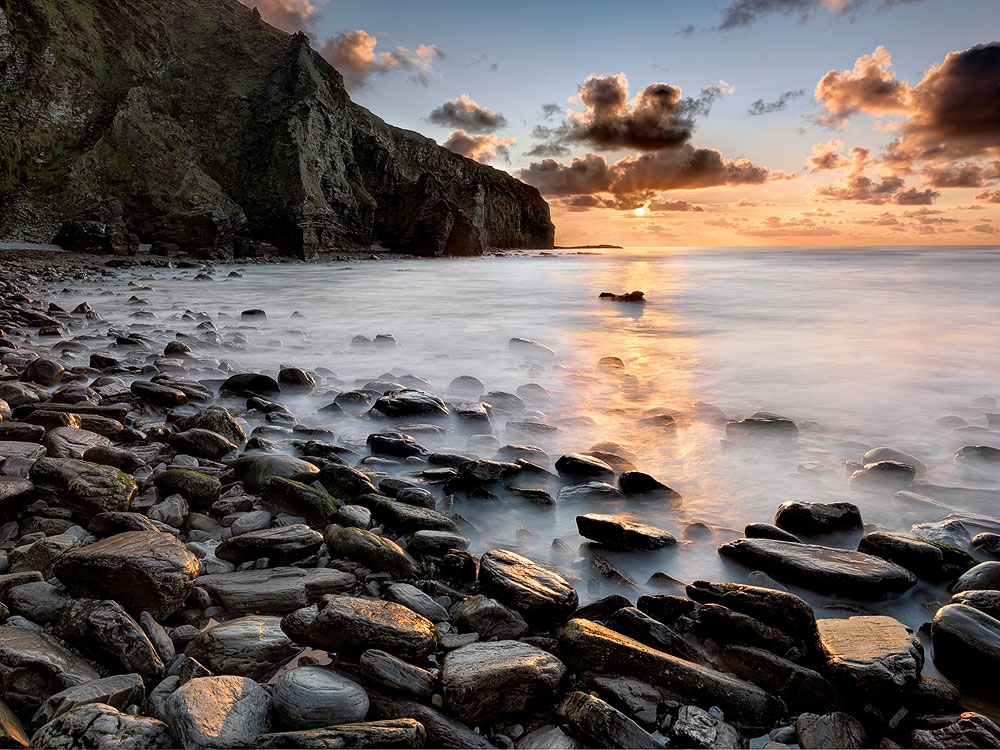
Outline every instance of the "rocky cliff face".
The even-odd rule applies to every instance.
[[[449,152],[419,134],[392,127],[350,100],[339,73],[313,51],[304,35],[289,36],[265,24],[257,13],[232,0],[100,0],[0,0],[0,239],[59,241],[72,248],[132,253],[138,241],[169,243],[188,251],[219,257],[258,252],[269,243],[283,253],[311,259],[325,252],[382,245],[393,250],[424,255],[475,255],[490,247],[552,247],[553,231],[548,208],[536,190],[500,171]]]

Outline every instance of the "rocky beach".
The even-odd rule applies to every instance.
[[[193,310],[152,310],[143,301],[142,267],[169,267],[209,284],[223,272],[195,260],[107,257],[7,250],[0,261],[0,720],[6,747],[803,747],[994,747],[1000,745],[993,680],[1000,658],[1000,521],[986,516],[937,524],[919,535],[876,529],[854,503],[775,499],[774,512],[717,547],[734,580],[678,580],[660,574],[661,593],[638,594],[614,554],[648,555],[678,545],[677,534],[617,512],[578,514],[575,525],[587,542],[578,552],[557,539],[545,560],[512,545],[482,548],[462,508],[506,498],[543,510],[601,497],[651,507],[679,502],[674,477],[652,476],[608,442],[556,454],[545,449],[553,396],[537,383],[489,393],[473,372],[437,386],[411,375],[372,372],[367,382],[344,383],[328,372],[282,364],[251,370],[240,367],[241,340],[268,311],[248,308],[227,322]],[[881,446],[848,468],[851,488],[913,504],[935,502],[918,458]],[[784,451],[804,428],[785,416],[762,412],[723,422],[727,441],[757,452]],[[946,592],[919,632],[868,607],[923,589]],[[139,299],[126,318],[106,320],[89,303],[60,307],[67,290],[98,285],[108,294]],[[541,343],[516,337],[508,346],[537,371],[552,353]],[[997,449],[969,442],[955,459],[989,468]],[[840,601],[839,616],[817,616],[808,593]],[[392,336],[356,336],[352,347],[394,347]],[[595,575],[618,593],[589,596],[586,582]],[[975,435],[988,440],[996,414]],[[364,441],[346,435],[367,428]]]

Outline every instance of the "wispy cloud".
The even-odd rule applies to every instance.
[[[343,32],[323,43],[320,51],[324,58],[344,76],[346,87],[350,90],[364,88],[373,76],[385,74],[401,69],[411,71],[411,80],[417,84],[426,83],[427,77],[433,73],[433,62],[448,57],[436,45],[420,45],[414,50],[399,46],[392,50],[375,52],[377,37],[363,30],[357,30],[350,32]]]
[[[766,102],[761,98],[753,102],[748,109],[749,114],[756,116],[777,112],[786,109],[789,103],[805,94],[805,89],[800,89],[783,92],[776,100],[770,102]]]
[[[920,0],[879,0],[875,2],[868,0],[734,0],[722,10],[722,19],[717,29],[724,31],[752,26],[769,16],[776,15],[795,17],[798,22],[805,22],[815,15],[821,13],[835,17],[849,16],[868,6],[874,5],[878,10],[890,9],[897,6],[922,1]]]

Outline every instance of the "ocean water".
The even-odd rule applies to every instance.
[[[243,370],[274,372],[283,364],[319,371],[321,391],[284,401],[306,425],[329,427],[346,445],[359,445],[382,424],[362,419],[332,419],[317,410],[339,393],[378,379],[416,376],[429,382],[427,389],[443,396],[455,376],[477,376],[489,391],[512,391],[529,382],[543,385],[554,397],[533,416],[559,429],[540,437],[507,428],[505,414],[495,413],[492,429],[497,445],[535,443],[556,459],[563,452],[582,452],[601,442],[617,442],[621,455],[681,493],[680,501],[603,501],[539,507],[514,497],[456,502],[477,552],[503,545],[567,573],[585,601],[610,593],[652,593],[675,590],[649,577],[658,571],[678,580],[745,580],[747,571],[718,557],[717,545],[739,537],[748,522],[769,521],[784,500],[854,501],[871,527],[907,531],[914,523],[935,522],[954,512],[1000,517],[987,495],[948,493],[939,505],[904,503],[890,493],[861,493],[849,487],[844,461],[861,461],[867,447],[888,446],[915,455],[928,467],[924,481],[938,486],[998,489],[1000,475],[971,471],[954,460],[955,449],[968,444],[1000,445],[1000,434],[986,431],[986,413],[999,412],[1000,384],[1000,249],[995,247],[897,248],[627,249],[588,254],[564,251],[501,257],[314,264],[217,266],[210,281],[196,279],[196,270],[125,271],[133,286],[85,285],[62,293],[61,306],[87,300],[103,315],[162,332],[202,333],[182,312],[208,313],[232,348],[209,352]],[[576,531],[575,516],[587,512],[619,513],[673,532],[679,544],[655,553],[605,553],[636,581],[636,590],[623,589],[589,567],[591,551]],[[949,597],[945,589],[921,583],[903,598],[874,604],[844,603],[800,590],[821,612],[891,613],[916,629]],[[798,440],[751,448],[727,441],[724,422],[763,410],[787,416],[801,427]],[[416,437],[433,449],[494,453],[469,425],[450,424],[444,437]],[[509,347],[511,337],[531,338],[552,349],[553,356],[532,359]],[[600,300],[601,292],[644,291],[645,305]],[[351,339],[391,333],[396,347],[356,346]],[[239,317],[250,307],[266,310],[266,319]],[[402,466],[392,470],[403,475],[420,467]],[[657,418],[673,415],[673,428]],[[973,429],[954,430],[959,419]]]

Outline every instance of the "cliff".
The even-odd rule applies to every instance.
[[[69,248],[134,253],[137,239],[214,257],[261,253],[268,243],[282,253],[308,258],[332,251],[365,248],[377,243],[392,250],[423,255],[475,255],[490,247],[552,247],[554,231],[548,208],[536,190],[500,171],[452,153],[419,134],[391,126],[350,100],[339,73],[311,48],[305,35],[287,35],[264,23],[256,12],[232,0],[0,0],[0,238],[62,243]]]

